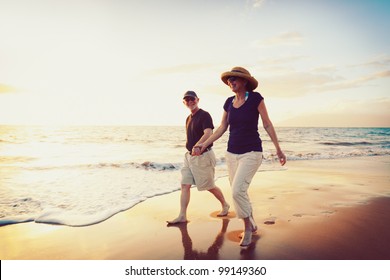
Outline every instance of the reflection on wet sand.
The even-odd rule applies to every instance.
[[[237,243],[237,250],[240,250],[241,259],[248,260],[255,259],[255,252],[256,244],[260,237],[258,234],[254,234],[252,238],[252,242],[249,246],[245,247],[240,247],[238,244],[240,240],[240,235],[243,231],[235,231],[227,232],[228,226],[230,220],[225,218],[226,219],[222,219],[222,225],[220,230],[217,234],[213,242],[206,251],[201,251],[193,248],[193,243],[188,231],[188,223],[169,224],[168,227],[174,227],[179,229],[181,233],[182,237],[182,243],[184,250],[184,260],[216,260],[220,259],[219,252],[223,245],[225,240],[225,238],[232,242]]]

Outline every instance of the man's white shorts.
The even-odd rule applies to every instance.
[[[214,179],[215,173],[216,158],[214,152],[211,150],[205,152],[199,156],[191,156],[189,152],[185,153],[184,165],[181,171],[182,177],[181,184],[196,185],[199,191],[209,190],[215,187],[215,183]]]

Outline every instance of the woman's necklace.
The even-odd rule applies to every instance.
[[[247,101],[249,94],[246,90],[244,103]],[[232,101],[232,105],[233,104],[236,98],[236,97],[235,95]]]

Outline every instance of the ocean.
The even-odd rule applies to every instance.
[[[32,222],[76,226],[85,226],[101,222],[152,197],[180,190],[180,174],[185,148],[185,127],[167,126],[84,126],[57,127],[35,126],[0,126],[0,226],[24,222]],[[277,128],[277,132],[281,147],[287,156],[288,161],[334,159],[369,156],[383,156],[390,155],[390,128]],[[261,127],[259,130],[263,140],[264,160],[259,172],[286,171],[289,164],[282,168],[278,163],[273,145],[266,133]],[[228,136],[228,132],[214,144],[214,151],[217,157],[216,180],[227,175],[224,155]]]

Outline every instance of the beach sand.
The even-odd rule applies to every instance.
[[[155,197],[141,203],[98,224],[82,227],[73,227],[32,223],[25,223],[0,227],[0,260],[27,259],[50,260],[54,259],[75,260],[87,259],[94,260],[170,260],[193,259],[215,259],[234,260],[238,259],[299,260],[332,260],[347,259],[351,260],[390,259],[390,157],[370,157],[329,160],[287,162],[287,170],[280,171],[258,172],[253,180],[249,191],[254,211],[254,217],[259,228],[258,234],[254,235],[252,245],[247,248],[240,248],[238,236],[243,228],[242,221],[235,218],[234,211],[224,218],[215,217],[221,208],[218,202],[209,192],[202,192],[192,189],[191,200],[188,211],[189,223],[168,227],[165,221],[175,218],[178,214],[180,192]],[[218,179],[217,184],[223,191],[228,201],[232,204],[228,178]]]

